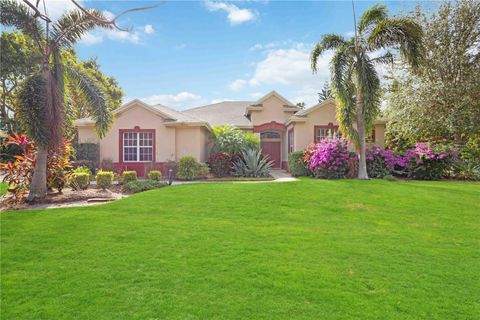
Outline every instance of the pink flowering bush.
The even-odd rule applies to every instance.
[[[456,153],[446,148],[431,148],[429,143],[417,143],[414,148],[406,150],[405,154],[402,159],[397,162],[405,165],[404,170],[407,177],[412,179],[423,180],[438,180],[445,176],[447,171],[456,158]]]
[[[347,145],[347,141],[342,138],[336,138],[326,137],[318,143],[307,148],[304,153],[304,159],[307,163],[309,168],[317,178],[322,178],[333,179],[346,177],[348,175],[349,163],[351,159],[356,157],[354,153],[349,151]]]

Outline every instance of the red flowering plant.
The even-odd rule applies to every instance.
[[[211,172],[217,177],[225,177],[230,175],[232,170],[234,159],[231,155],[225,152],[218,152],[211,155],[209,160],[208,162]]]
[[[17,146],[22,149],[22,154],[15,156],[15,161],[10,161],[6,163],[0,163],[0,168],[4,176],[3,181],[7,183],[9,194],[7,202],[13,204],[20,203],[27,192],[31,182],[36,161],[36,154],[37,150],[36,145],[23,134],[19,135],[15,132],[11,136],[7,136],[4,144]],[[47,159],[47,184],[50,189],[55,188],[61,191],[65,184],[68,174],[72,167],[70,159],[72,152],[71,144],[67,141],[63,141],[65,142],[56,148],[49,151]]]
[[[321,178],[333,179],[338,178],[344,178],[348,175],[351,159],[356,158],[356,154],[348,150],[348,144],[345,139],[341,138],[326,137],[316,144],[307,148],[304,154],[304,160],[308,162],[308,167],[313,172],[316,177]]]

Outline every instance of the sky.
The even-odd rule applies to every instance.
[[[236,1],[232,2],[207,0],[203,1],[168,1],[161,4],[158,8],[130,13],[119,19],[119,25],[131,31],[125,32],[114,30],[95,30],[85,35],[75,48],[82,60],[96,56],[103,72],[116,78],[126,94],[124,102],[137,98],[151,104],[160,103],[180,110],[226,100],[242,100],[255,101],[273,89],[294,103],[305,102],[308,107],[314,105],[324,82],[329,79],[329,62],[331,52],[320,57],[317,74],[313,74],[310,68],[309,57],[312,47],[325,33],[335,33],[350,37],[354,31],[351,1]],[[158,1],[90,1],[80,2],[86,7],[93,7],[103,11],[109,17],[128,9],[162,3]],[[58,16],[65,10],[73,7],[72,2],[47,0],[47,7],[51,16]],[[412,10],[417,2],[384,2],[392,15]],[[376,2],[355,1],[357,16]],[[435,3],[421,2],[423,7],[432,7]]]

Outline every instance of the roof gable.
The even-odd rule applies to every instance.
[[[284,106],[295,106],[294,104],[282,96],[274,90],[272,91],[255,102],[251,104],[253,105],[251,106],[260,105],[264,102],[270,98],[274,96],[276,97],[280,100],[286,105]]]
[[[127,111],[136,106],[139,106],[159,116],[160,116],[166,120],[173,120],[173,121],[177,120],[177,119],[159,109],[149,105],[137,99],[135,99],[123,105],[119,108],[114,110],[113,114],[117,116]]]

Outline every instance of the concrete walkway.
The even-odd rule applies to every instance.
[[[270,171],[270,175],[276,179],[271,182],[287,182],[296,181],[299,180],[291,175],[291,174],[284,170],[280,169],[275,169]]]

